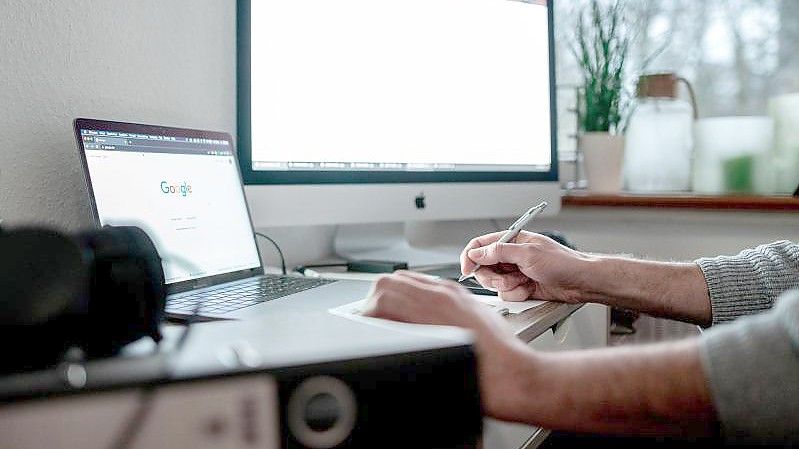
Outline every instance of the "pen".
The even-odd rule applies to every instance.
[[[519,219],[514,222],[496,243],[507,243],[516,238],[523,228],[527,224],[544,210],[549,204],[545,201],[544,201],[526,211]],[[482,266],[478,264],[474,268],[470,273],[462,275],[457,282],[461,282],[474,276],[478,269]]]

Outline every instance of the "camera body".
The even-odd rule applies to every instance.
[[[39,228],[0,229],[0,334],[9,349],[0,361],[0,373],[20,372],[47,368],[58,363],[69,349],[78,348],[90,359],[114,355],[126,344],[146,336],[158,341],[161,337],[158,327],[164,316],[166,290],[161,259],[152,241],[143,230],[135,227],[106,227],[70,235]]]

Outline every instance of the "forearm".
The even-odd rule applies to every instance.
[[[700,268],[695,263],[672,263],[645,261],[613,256],[597,256],[590,261],[584,271],[586,278],[582,281],[586,299],[591,301],[624,308],[632,309],[651,314],[705,325],[711,322],[711,308],[706,281]]]
[[[519,377],[521,397],[516,403],[527,405],[516,409],[514,420],[538,425],[548,429],[611,434],[633,433],[639,435],[708,436],[716,433],[716,420],[701,364],[697,341],[691,340],[678,343],[553,354],[527,352],[521,365],[526,374]]]

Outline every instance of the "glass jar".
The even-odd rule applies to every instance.
[[[693,123],[694,111],[690,103],[681,99],[644,97],[639,99],[638,106],[631,116],[626,135],[624,167],[625,188],[630,191],[650,192],[691,191],[691,174],[693,143]]]

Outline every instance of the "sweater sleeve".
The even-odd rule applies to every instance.
[[[707,283],[711,303],[713,324],[734,320],[741,316],[755,314],[771,308],[776,298],[786,290],[799,287],[799,245],[785,240],[745,250],[734,256],[722,256],[711,258],[703,258],[696,261],[703,273]]]
[[[703,334],[700,341],[700,352],[712,399],[721,424],[722,435],[728,443],[737,444],[765,443],[788,447],[799,443],[799,290],[794,290],[782,296],[770,312],[746,318],[712,328]]]

